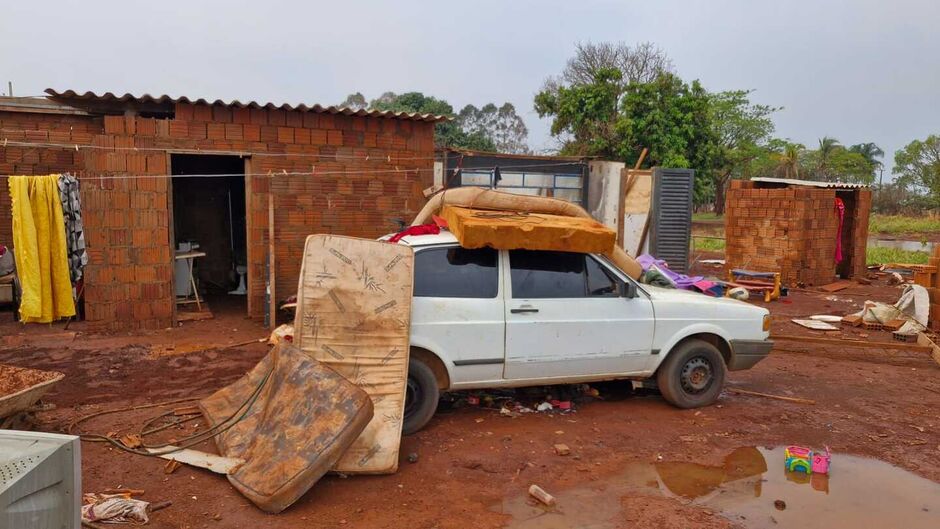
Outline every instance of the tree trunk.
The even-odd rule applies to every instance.
[[[725,211],[726,193],[730,175],[725,175],[716,179],[715,184],[714,211],[716,215],[723,216]]]

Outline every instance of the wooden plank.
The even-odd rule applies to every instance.
[[[924,333],[919,333],[918,338],[918,345],[920,345],[929,348],[929,352],[930,352],[933,359],[938,366],[940,366],[940,347],[935,343]]]
[[[819,287],[820,290],[831,293],[837,292],[857,285],[854,281],[842,280],[836,282],[825,285]]]
[[[746,390],[734,388],[729,388],[725,391],[736,394],[755,396],[796,403],[813,405],[817,404],[815,400],[793,397],[781,396]]]
[[[276,322],[277,308],[276,288],[275,241],[275,195],[273,191],[273,186],[269,185],[268,218],[269,238],[269,288],[270,292],[269,301],[269,328],[273,329],[277,326]]]
[[[934,353],[933,349],[928,345],[897,342],[877,342],[853,340],[834,338],[829,338],[801,335],[780,335],[774,334],[769,338],[774,341],[789,341],[805,343],[810,343],[848,347],[888,349],[906,350],[919,352]]]

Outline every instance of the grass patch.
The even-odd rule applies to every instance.
[[[718,215],[713,212],[700,212],[698,213],[693,213],[692,218],[693,221],[710,221],[722,219],[723,217]]]
[[[866,250],[866,260],[868,265],[875,264],[895,263],[914,264],[927,264],[929,255],[926,251],[911,251],[894,248],[868,246]]]
[[[694,249],[697,251],[701,251],[716,252],[725,250],[726,242],[724,239],[708,238],[694,237]]]
[[[886,215],[874,214],[870,216],[869,227],[869,233],[876,233],[900,234],[905,233],[921,233],[936,232],[940,231],[940,217],[914,217],[899,215]]]

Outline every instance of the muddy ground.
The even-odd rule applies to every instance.
[[[717,404],[700,410],[676,410],[652,392],[630,393],[623,384],[599,385],[604,400],[586,400],[568,415],[531,414],[510,418],[474,406],[440,411],[423,431],[403,439],[399,473],[386,476],[327,476],[291,508],[278,515],[265,515],[241,496],[221,476],[188,467],[164,475],[164,461],[125,453],[97,443],[83,443],[83,488],[87,493],[120,486],[146,490],[143,498],[152,502],[171,500],[173,505],[152,515],[152,528],[276,528],[321,527],[497,528],[516,522],[504,506],[522,502],[530,483],[565,497],[565,491],[583,491],[560,507],[567,513],[588,512],[605,519],[606,527],[722,528],[750,526],[750,521],[678,498],[667,498],[653,492],[616,492],[620,504],[610,498],[612,480],[633,464],[663,460],[717,465],[736,448],[799,444],[831,447],[833,452],[881,459],[935,482],[940,482],[940,370],[927,354],[779,343],[770,357],[750,371],[730,373],[728,387],[816,400],[813,406],[725,392]],[[104,336],[62,331],[62,324],[24,328],[7,320],[0,323],[0,363],[59,371],[67,375],[44,399],[57,409],[36,414],[37,429],[62,432],[73,419],[94,411],[205,395],[237,379],[265,354],[266,346],[259,344],[227,349],[219,347],[266,335],[260,326],[234,314],[154,333]],[[799,292],[769,305],[774,317],[773,333],[819,335],[790,323],[789,318],[822,313],[843,314],[857,309],[865,299],[895,301],[897,287],[859,286],[833,294]],[[101,433],[133,430],[160,410],[147,409],[91,420],[83,429]],[[889,341],[887,332],[864,333],[855,329],[829,333]],[[575,526],[563,516],[546,519],[545,527]],[[555,455],[554,443],[568,444],[572,455]],[[773,497],[767,497],[767,513],[774,513]],[[407,462],[410,453],[418,454],[417,463]],[[836,473],[828,487],[840,486]]]

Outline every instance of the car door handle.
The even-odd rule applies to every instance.
[[[521,308],[515,308],[510,310],[510,312],[514,314],[525,313],[535,313],[539,312],[539,309],[531,307],[525,307]]]

